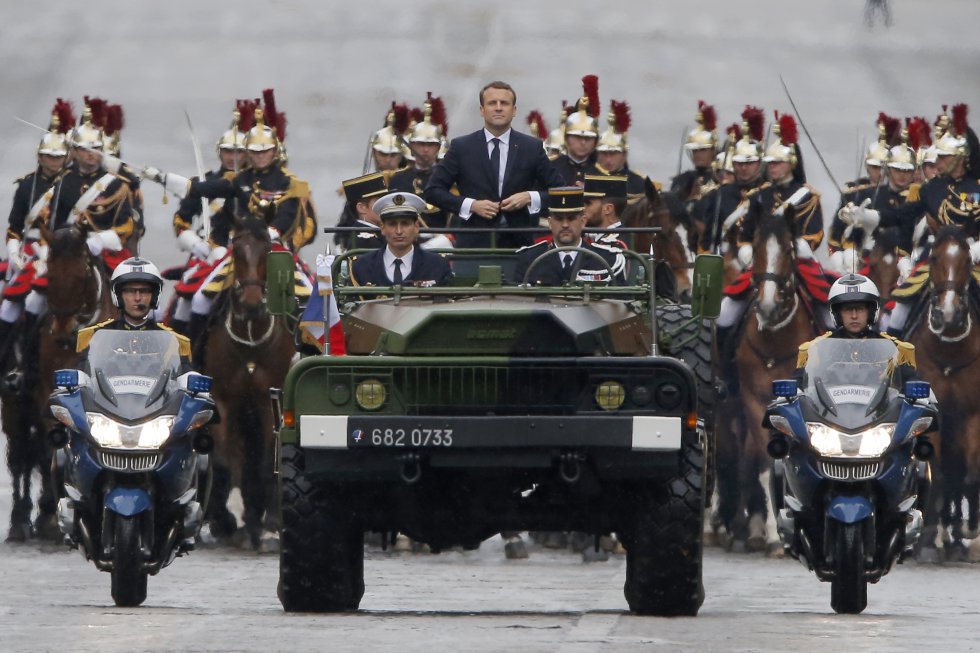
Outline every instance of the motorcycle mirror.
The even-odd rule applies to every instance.
[[[904,392],[906,399],[912,400],[919,399],[927,399],[930,395],[931,388],[929,382],[925,381],[907,381],[904,388]]]

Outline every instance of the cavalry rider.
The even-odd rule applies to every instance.
[[[568,111],[567,101],[563,101],[557,127],[549,132],[545,135],[538,134],[538,136],[544,138],[542,145],[549,159],[554,162],[560,156],[565,153],[565,131],[569,110]]]
[[[717,120],[714,107],[700,100],[695,118],[696,127],[687,134],[684,147],[695,169],[677,175],[672,181],[670,190],[676,190],[688,183],[692,183],[692,190],[687,200],[692,204],[717,187],[719,182],[714,169],[714,163],[718,148],[717,137],[715,132]]]
[[[691,216],[704,225],[699,242],[699,253],[726,253],[729,240],[728,231],[748,209],[750,194],[754,194],[764,181],[762,172],[764,117],[762,110],[756,107],[747,106],[742,113],[741,137],[734,145],[730,158],[733,167],[734,183],[721,185],[701,198],[694,206]]]
[[[606,174],[625,177],[627,181],[627,197],[632,201],[644,195],[645,191],[644,175],[631,170],[627,161],[629,146],[627,140],[627,132],[631,124],[631,115],[629,105],[624,101],[611,100],[611,111],[607,117],[608,127],[600,136],[596,147],[597,159],[597,167]]]
[[[174,329],[183,334],[187,331],[191,313],[191,298],[216,265],[226,254],[235,213],[232,202],[225,202],[225,198],[219,198],[206,205],[199,199],[189,196],[182,199],[173,219],[173,226],[179,248],[190,255],[187,267],[175,289],[177,297],[175,308],[169,320]],[[204,173],[205,180],[224,179],[232,181],[245,166],[245,131],[251,129],[254,116],[255,103],[249,100],[238,100],[230,127],[215,144],[220,166]],[[204,239],[194,228],[194,217],[201,214],[203,210],[209,211],[209,230]]]
[[[381,233],[385,241],[385,246],[355,258],[351,266],[351,281],[358,286],[381,286],[404,285],[426,287],[447,285],[453,276],[449,263],[443,257],[415,245],[419,232],[420,215],[426,210],[426,203],[420,196],[404,192],[394,192],[380,197],[374,204],[381,222]]]
[[[391,107],[386,115],[385,124],[382,128],[372,134],[369,143],[374,172],[387,172],[391,173],[406,168],[406,148],[403,136],[409,125],[409,110],[406,104],[397,104],[393,100]]]
[[[596,167],[597,155],[599,98],[598,93],[598,78],[594,75],[586,75],[582,80],[584,93],[564,123],[564,140],[565,152],[553,159],[552,165],[562,178],[567,186],[583,186],[585,174],[600,174]]]
[[[517,250],[517,264],[514,271],[513,282],[522,284],[527,271],[533,261],[550,250],[564,246],[577,246],[594,253],[602,260],[607,262],[613,273],[611,280],[608,269],[593,257],[574,251],[558,253],[546,257],[534,268],[527,282],[532,285],[560,286],[572,281],[607,281],[614,285],[625,285],[626,262],[622,249],[592,242],[582,237],[586,224],[583,188],[577,186],[553,188],[549,192],[549,211],[548,222],[552,237]]]
[[[77,336],[76,349],[79,353],[85,353],[95,332],[103,329],[133,331],[172,331],[179,341],[179,352],[185,367],[189,370],[189,358],[191,354],[190,339],[155,321],[153,312],[158,308],[164,282],[156,266],[148,260],[137,257],[132,257],[125,260],[118,265],[113,273],[110,283],[113,304],[120,309],[120,314],[117,318],[80,330]]]
[[[432,96],[430,91],[424,105],[423,120],[414,124],[409,131],[407,138],[414,164],[393,173],[388,183],[388,190],[409,193],[421,196],[435,166],[442,144],[446,138],[447,126],[445,109],[441,98]],[[438,228],[446,228],[449,214],[435,205],[429,204],[423,214],[423,226]]]
[[[846,183],[841,192],[840,203],[834,217],[828,236],[828,248],[832,256],[828,267],[837,271],[842,271],[842,254],[836,254],[844,249],[857,247],[863,250],[871,249],[865,244],[865,233],[860,229],[853,229],[851,233],[845,234],[846,226],[839,216],[840,211],[849,204],[860,205],[866,200],[870,200],[870,204],[877,207],[878,203],[886,201],[885,185],[889,182],[888,175],[884,174],[890,155],[890,145],[896,145],[901,127],[900,121],[881,112],[878,118],[878,140],[870,145],[864,159],[864,164],[867,175]]]

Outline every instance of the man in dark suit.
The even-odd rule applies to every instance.
[[[586,225],[583,188],[575,186],[552,189],[549,198],[549,225],[553,238],[519,249],[514,275],[514,283],[522,283],[533,261],[550,250],[564,246],[577,246],[596,254],[599,258],[574,251],[556,252],[545,257],[534,267],[528,280],[530,285],[560,286],[572,281],[608,281],[615,285],[624,285],[626,262],[621,249],[592,242],[581,237]],[[614,273],[611,280],[609,273],[609,268]],[[608,264],[608,268],[601,263],[600,259]]]
[[[480,92],[480,111],[485,123],[483,129],[453,140],[446,155],[434,169],[425,189],[425,200],[457,216],[462,230],[456,234],[456,247],[490,247],[492,234],[467,232],[468,227],[537,227],[543,208],[547,206],[547,189],[564,185],[560,176],[555,172],[538,139],[511,129],[511,124],[516,114],[516,93],[507,83],[496,81],[485,86]],[[497,245],[504,247],[528,245],[534,240],[529,234],[505,234],[498,236]],[[454,185],[458,188],[458,195],[450,192]]]
[[[382,286],[405,285],[424,287],[443,285],[450,281],[452,273],[448,262],[437,254],[428,252],[414,244],[419,234],[419,216],[426,206],[425,201],[412,193],[397,192],[388,194],[376,200],[374,207],[381,220],[381,233],[386,242],[386,246],[356,258],[351,267],[351,278],[354,284],[361,286],[369,285]]]

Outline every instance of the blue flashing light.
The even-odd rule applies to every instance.
[[[796,379],[782,379],[773,381],[772,386],[772,392],[774,397],[789,398],[796,397],[798,390],[798,385]]]
[[[79,382],[79,374],[77,369],[63,369],[55,371],[54,376],[54,386],[60,388],[74,388],[78,386]]]
[[[189,374],[187,382],[188,390],[194,393],[206,393],[210,392],[212,385],[212,377],[198,374]]]
[[[926,381],[908,381],[905,385],[905,397],[911,399],[927,399],[930,395],[930,384]]]

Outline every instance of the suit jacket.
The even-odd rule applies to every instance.
[[[541,193],[542,212],[532,216],[526,207],[519,211],[498,214],[489,221],[473,214],[468,220],[460,220],[462,231],[456,234],[456,246],[461,247],[489,247],[491,240],[489,234],[466,233],[466,227],[495,227],[499,226],[522,227],[538,226],[538,215],[546,215],[547,189],[563,186],[564,182],[552,167],[539,140],[512,129],[502,187],[502,193],[498,193],[498,182],[493,176],[484,129],[453,139],[445,158],[436,165],[425,189],[425,200],[444,210],[458,215],[464,199],[501,201],[515,193],[525,191],[537,191]],[[533,238],[522,234],[503,234],[498,240],[498,246],[519,246],[532,243]],[[459,195],[449,192],[455,184]]]
[[[413,256],[411,270],[403,276],[403,285],[416,285],[420,286],[445,285],[450,281],[452,274],[449,263],[440,255],[427,251],[415,245]],[[355,285],[391,286],[394,282],[388,276],[385,269],[383,257],[387,247],[381,247],[376,250],[357,257],[353,262],[351,269],[351,278]]]

